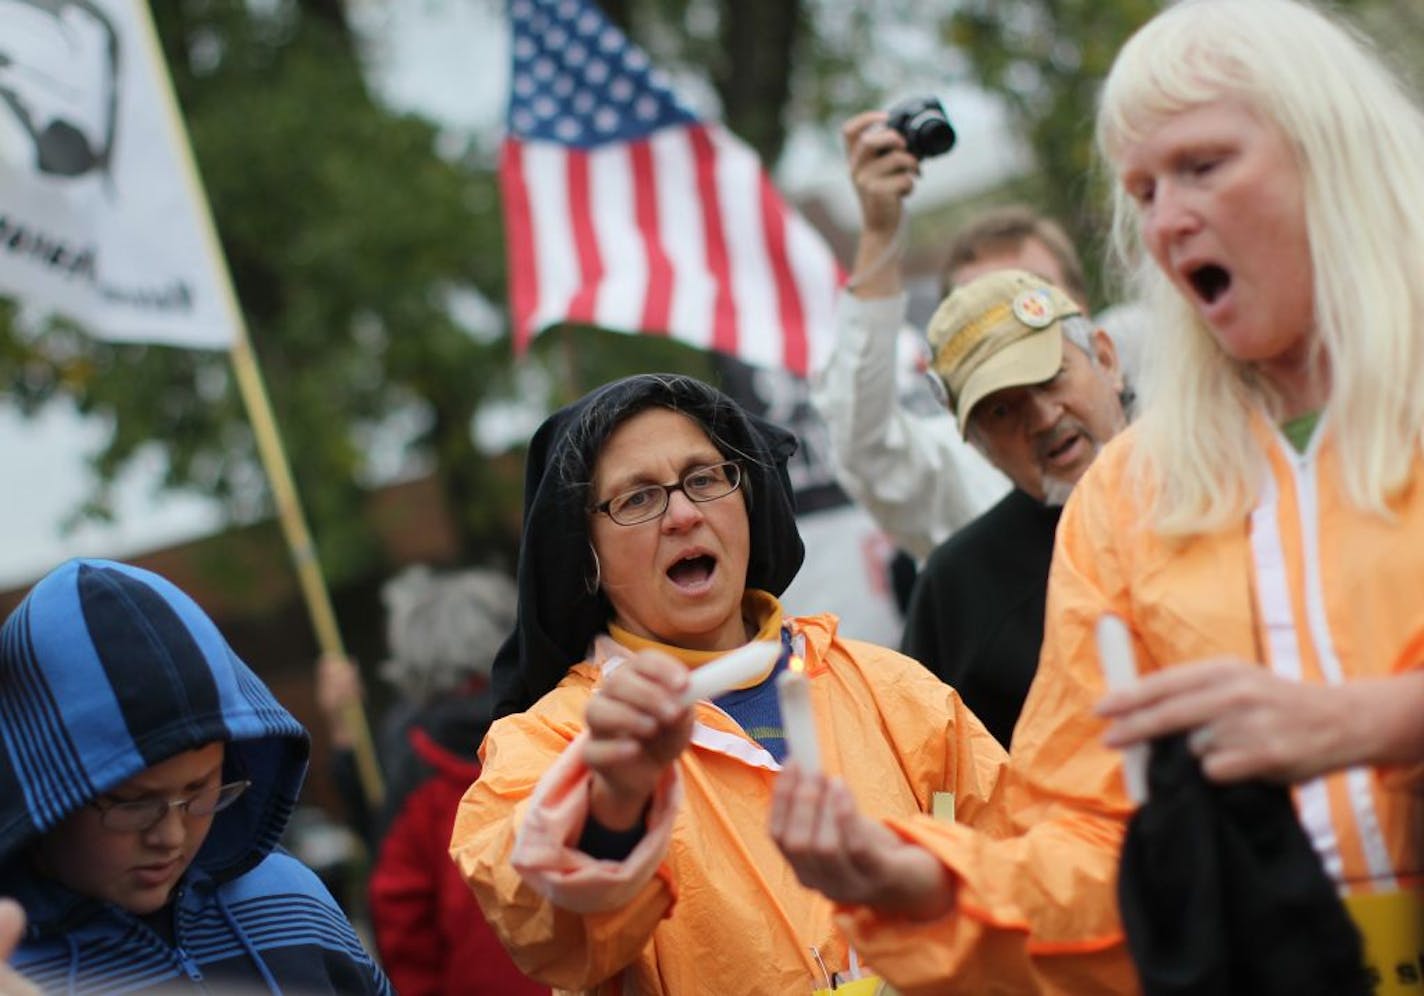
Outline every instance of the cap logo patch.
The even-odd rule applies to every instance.
[[[1012,309],[1015,316],[1022,324],[1034,329],[1044,329],[1054,321],[1054,304],[1051,296],[1046,290],[1039,288],[1021,290],[1012,301]]]

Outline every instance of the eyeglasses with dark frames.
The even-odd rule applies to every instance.
[[[670,485],[650,484],[628,490],[594,506],[593,512],[605,514],[615,523],[626,526],[635,525],[661,517],[668,507],[672,492],[680,490],[691,502],[702,503],[713,501],[731,494],[740,487],[742,479],[741,467],[733,460],[694,468],[678,482]]]
[[[178,808],[190,817],[206,817],[222,811],[234,803],[252,783],[245,779],[206,788],[187,797],[168,800],[153,798],[113,802],[95,799],[90,805],[99,810],[102,825],[109,830],[127,832],[149,830],[163,820],[171,809]]]

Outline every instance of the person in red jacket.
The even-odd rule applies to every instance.
[[[369,882],[369,902],[376,947],[393,986],[403,996],[515,996],[549,992],[520,973],[488,925],[474,897],[447,852],[459,800],[481,772],[476,753],[491,720],[487,672],[501,636],[513,624],[515,596],[512,581],[495,571],[473,570],[442,575],[414,567],[393,578],[383,588],[390,656],[380,674],[401,696],[384,718],[379,753],[386,777],[388,798],[379,819],[366,818],[375,855]],[[355,667],[345,658],[326,658],[321,662],[322,705],[332,720],[333,746],[341,747],[340,707],[361,689]]]

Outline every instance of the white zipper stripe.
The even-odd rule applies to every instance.
[[[694,720],[691,742],[694,746],[710,751],[732,757],[749,765],[773,771],[780,771],[781,767],[764,747],[754,742],[724,731],[719,730]]]
[[[1269,665],[1275,674],[1285,679],[1298,681],[1302,679],[1301,655],[1291,607],[1284,553],[1280,540],[1279,495],[1274,479],[1268,472],[1264,477],[1260,500],[1251,515],[1250,529],[1252,550],[1256,568],[1257,595],[1269,653]],[[1297,786],[1296,792],[1301,823],[1332,880],[1338,883],[1343,877],[1343,862],[1330,812],[1328,796],[1323,778],[1314,778]]]
[[[734,758],[751,766],[779,772],[781,767],[765,748],[756,743],[709,726],[695,719],[690,743],[700,748]],[[602,662],[600,666],[604,678],[626,662],[622,656],[611,656]],[[709,703],[710,707],[721,712],[719,708]]]
[[[724,731],[718,730],[694,719],[691,743],[700,748],[734,758],[750,766],[775,771],[782,770],[781,766],[765,748],[755,742]],[[612,654],[598,665],[604,678],[626,663],[626,658]],[[793,641],[793,652],[804,656],[805,648],[805,634],[797,634]],[[726,716],[727,714],[714,704],[706,704]]]
[[[1300,498],[1306,580],[1305,593],[1307,619],[1323,675],[1331,685],[1342,685],[1345,679],[1326,616],[1319,546],[1319,499],[1314,455],[1316,448],[1313,444],[1304,458],[1290,461]],[[1345,771],[1348,798],[1355,815],[1370,876],[1385,889],[1397,888],[1388,849],[1381,830],[1373,799],[1370,768],[1356,766]]]

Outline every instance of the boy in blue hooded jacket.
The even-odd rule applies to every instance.
[[[389,984],[316,874],[277,847],[304,778],[309,750],[308,734],[234,652],[194,601],[162,577],[132,566],[101,560],[73,560],[41,579],[0,630],[0,892],[21,900],[30,924],[10,964],[46,992],[128,992],[187,985],[196,990],[389,994]]]

